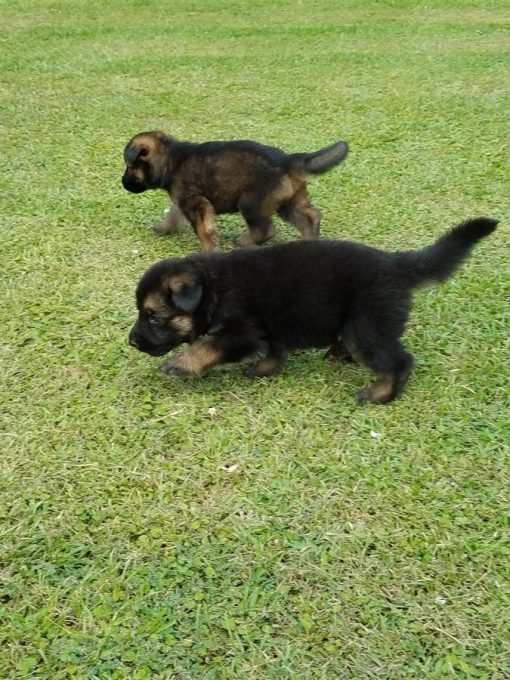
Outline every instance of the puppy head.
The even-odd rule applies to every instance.
[[[171,139],[161,132],[145,132],[137,135],[131,139],[125,148],[124,153],[126,168],[122,179],[122,183],[125,189],[133,193],[140,193],[149,189],[165,188],[166,180],[165,168],[168,155],[168,147]]]
[[[181,260],[165,260],[154,265],[142,277],[137,287],[136,296],[139,315],[129,335],[130,345],[153,356],[161,356],[180,344],[193,342],[197,336],[195,315],[202,300],[204,289],[198,270],[189,263]]]

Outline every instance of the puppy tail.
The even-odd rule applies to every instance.
[[[438,239],[434,244],[419,251],[408,251],[395,253],[397,260],[397,265],[403,278],[410,288],[431,284],[444,282],[451,277],[469,255],[473,247],[482,239],[490,235],[496,228],[498,221],[490,218],[476,218],[460,224]]]
[[[290,173],[301,175],[318,175],[323,174],[342,162],[348,154],[349,149],[348,144],[344,141],[339,141],[315,152],[291,154],[287,156],[287,168]]]

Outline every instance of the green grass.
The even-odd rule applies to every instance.
[[[2,0],[0,70],[2,111],[0,368],[2,376],[0,543],[0,678],[206,680],[509,678],[509,411],[508,380],[510,297],[508,141],[510,16],[507,2],[282,0],[122,1]],[[134,289],[141,272],[158,258],[195,252],[198,243],[190,231],[173,238],[154,238],[149,228],[167,205],[163,194],[128,195],[120,185],[123,146],[133,133],[157,127],[189,140],[253,138],[293,151],[314,149],[343,137],[353,149],[346,163],[314,183],[310,192],[323,213],[323,233],[392,249],[424,246],[450,226],[470,216],[489,215],[503,220],[496,234],[481,245],[450,284],[418,293],[406,340],[419,365],[401,399],[386,407],[357,407],[354,395],[370,378],[364,368],[325,365],[319,352],[296,353],[282,376],[250,383],[236,366],[187,383],[162,378],[157,361],[128,348],[126,335],[135,317]],[[239,216],[219,219],[222,242],[228,248],[241,229]],[[291,228],[281,226],[278,241],[297,238]]]

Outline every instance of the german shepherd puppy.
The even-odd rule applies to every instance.
[[[342,140],[314,153],[297,153],[288,155],[280,149],[249,141],[216,141],[197,144],[178,141],[161,132],[142,132],[131,139],[124,151],[126,167],[122,180],[124,188],[133,193],[139,193],[149,189],[165,189],[175,205],[163,221],[154,227],[157,234],[176,232],[182,224],[189,221],[198,237],[203,250],[210,251],[218,248],[219,242],[214,220],[215,214],[241,212],[249,229],[235,240],[238,246],[261,244],[274,236],[275,230],[270,217],[275,213],[297,228],[304,239],[316,239],[319,233],[320,212],[310,203],[306,183],[311,176],[325,173],[343,160],[348,152],[348,145]]]
[[[288,351],[301,348],[329,348],[325,356],[333,360],[355,360],[375,372],[376,380],[358,394],[358,401],[383,404],[396,398],[406,383],[413,365],[413,358],[400,341],[410,311],[412,290],[427,283],[439,283],[448,279],[466,258],[475,244],[495,230],[498,221],[486,218],[478,218],[459,225],[428,247],[417,251],[387,252],[349,241],[298,241],[265,249],[251,248],[224,253],[199,254],[185,258],[160,261],[147,270],[139,282],[136,293],[139,316],[129,335],[129,343],[139,350],[159,357],[181,343],[190,343],[189,349],[163,363],[160,370],[169,375],[198,376],[214,366],[254,358],[246,373],[252,376],[269,376],[281,370]]]

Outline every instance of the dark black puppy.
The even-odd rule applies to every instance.
[[[348,152],[347,144],[341,141],[315,152],[287,154],[280,149],[251,141],[220,141],[200,143],[181,142],[158,131],[139,133],[129,141],[124,152],[126,169],[122,178],[123,185],[129,192],[138,193],[151,189],[164,189],[175,204],[163,222],[153,228],[159,234],[175,232],[183,222],[189,221],[198,237],[203,250],[214,250],[219,244],[214,218],[215,214],[241,212],[249,229],[236,239],[238,246],[263,243],[274,235],[275,231],[271,218],[276,213],[299,230],[303,238],[312,239],[319,236],[320,212],[310,203],[306,183],[312,176],[325,173],[343,160]]]
[[[252,248],[228,253],[199,254],[182,259],[170,259],[155,264],[144,274],[137,288],[138,318],[129,336],[130,345],[158,357],[183,342],[191,345],[187,351],[164,362],[161,368],[165,374],[198,375],[217,365],[255,358],[248,370],[251,376],[266,376],[278,372],[283,366],[287,351],[300,348],[329,347],[327,356],[332,359],[352,359],[369,367],[377,375],[374,383],[359,393],[359,402],[385,403],[395,398],[405,385],[413,365],[412,358],[400,341],[410,310],[412,290],[420,285],[445,281],[453,274],[477,242],[494,231],[498,222],[487,218],[479,218],[459,225],[430,246],[419,251],[385,252],[361,244],[344,241],[302,241],[261,249]]]

